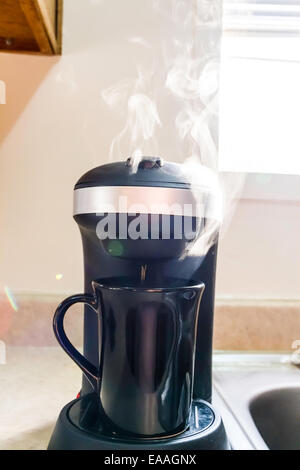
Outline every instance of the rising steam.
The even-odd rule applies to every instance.
[[[163,22],[163,28],[168,33],[163,35],[156,48],[142,37],[134,37],[127,39],[136,47],[141,47],[151,54],[149,70],[138,67],[135,79],[126,79],[102,92],[102,97],[108,106],[122,113],[125,126],[112,142],[110,153],[110,160],[122,160],[130,155],[134,160],[133,171],[137,169],[140,158],[144,155],[161,155],[158,144],[159,130],[167,129],[170,136],[170,123],[164,116],[164,106],[167,100],[169,108],[174,109],[172,123],[171,140],[178,142],[178,158],[190,180],[192,190],[197,201],[202,202],[204,197],[206,210],[204,216],[207,220],[205,229],[202,228],[195,242],[188,247],[189,254],[201,255],[206,253],[218,235],[221,224],[228,213],[232,212],[233,203],[241,185],[241,180],[233,179],[232,175],[227,177],[218,173],[218,94],[219,86],[221,29],[222,21],[222,0],[153,0],[152,3],[158,22]],[[162,99],[156,99],[159,94]]]
[[[157,147],[155,139],[155,135],[157,128],[162,126],[156,103],[154,99],[151,95],[151,89],[147,92],[153,73],[153,65],[151,70],[144,70],[140,65],[137,69],[137,75],[136,79],[126,79],[117,84],[102,91],[102,97],[106,104],[122,113],[124,116],[125,123],[124,127],[119,134],[113,140],[110,150],[110,160],[123,160],[125,155],[134,158],[133,172],[137,169],[138,164],[141,157],[146,154],[156,153]],[[140,37],[129,38],[129,42],[151,49],[147,42]]]

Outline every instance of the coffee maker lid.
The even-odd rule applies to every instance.
[[[190,185],[188,180],[183,171],[182,165],[174,163],[164,162],[160,157],[142,157],[139,161],[136,169],[134,166],[134,160],[130,158],[122,162],[115,162],[102,165],[91,170],[84,174],[78,181],[75,186],[75,190],[82,188],[101,186],[136,186],[155,187],[176,188],[189,189]]]
[[[198,186],[192,185],[183,165],[164,161],[158,157],[142,157],[135,168],[135,159],[127,159],[127,161],[110,163],[95,168],[83,175],[76,184],[74,189],[74,215],[116,212],[120,213],[124,212],[173,215],[184,215],[211,218],[219,220],[221,216],[219,200],[209,186],[202,185]]]

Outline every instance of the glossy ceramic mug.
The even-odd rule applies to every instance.
[[[81,294],[72,296],[63,301],[56,310],[53,323],[56,337],[62,347],[81,369],[92,385],[99,400],[99,411],[108,427],[121,435],[150,438],[171,436],[184,431],[188,426],[192,402],[196,332],[200,302],[204,288],[204,284],[186,286],[182,280],[168,280],[167,285],[173,287],[161,287],[129,284],[128,279],[116,278],[92,283],[94,294]],[[71,344],[65,333],[63,325],[64,317],[69,307],[78,302],[82,302],[90,305],[98,316],[99,326],[99,348],[100,354],[99,367],[95,367]]]

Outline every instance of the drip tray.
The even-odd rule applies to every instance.
[[[189,428],[179,434],[162,438],[139,438],[121,435],[104,426],[99,410],[99,402],[96,395],[92,393],[75,400],[65,406],[62,410],[58,419],[48,447],[49,450],[164,450],[220,450],[226,450],[230,448],[221,417],[218,412],[207,402],[199,400],[193,402]]]
[[[174,438],[175,435],[166,437],[138,438],[127,435],[125,436],[119,434],[107,426],[105,427],[103,420],[99,411],[99,402],[95,393],[91,393],[77,400],[69,410],[69,419],[75,426],[81,430],[96,435],[106,436],[107,438],[132,440],[133,442],[137,441],[158,441]],[[178,437],[187,437],[204,431],[213,424],[215,417],[214,411],[212,409],[206,402],[199,400],[193,402],[192,406],[190,422],[188,429],[177,434]]]

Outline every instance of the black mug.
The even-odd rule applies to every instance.
[[[157,287],[144,284],[129,284],[128,279],[117,278],[92,282],[94,294],[80,294],[69,297],[60,304],[55,313],[53,323],[56,338],[62,347],[81,369],[91,384],[99,400],[99,410],[109,428],[121,435],[144,438],[167,437],[183,432],[188,426],[192,402],[196,333],[200,301],[204,288],[204,284],[185,286],[179,279],[167,282],[174,287]],[[99,326],[99,346],[100,356],[99,367],[96,367],[77,351],[66,336],[63,325],[64,317],[69,307],[78,302],[82,302],[91,306],[98,316]]]

